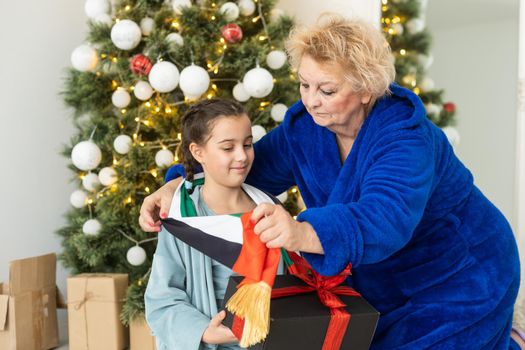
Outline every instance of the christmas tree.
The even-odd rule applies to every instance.
[[[73,272],[123,272],[129,274],[130,283],[121,320],[125,323],[144,312],[143,296],[156,244],[156,234],[142,232],[138,224],[139,209],[144,198],[162,185],[166,168],[178,161],[177,150],[180,138],[180,119],[189,106],[200,99],[233,98],[244,103],[252,120],[255,140],[282,121],[286,108],[298,99],[297,83],[283,52],[283,42],[292,27],[292,20],[275,7],[272,0],[240,0],[236,3],[223,1],[157,0],[123,0],[112,3],[107,0],[86,0],[85,11],[89,18],[89,33],[86,42],[75,49],[71,56],[73,68],[68,70],[63,95],[65,103],[73,109],[73,121],[78,131],[63,153],[73,161],[70,166],[79,187],[71,196],[72,209],[66,214],[68,224],[57,232],[63,239],[62,263]]]
[[[425,27],[424,15],[422,5],[424,4],[422,0],[382,0],[382,14],[381,23],[384,34],[391,47],[395,59],[396,77],[396,82],[418,94],[425,106],[428,118],[437,125],[442,128],[453,145],[459,141],[459,135],[453,125],[456,108],[453,102],[443,102],[443,90],[435,89],[433,80],[425,75],[433,60],[430,53],[431,35]]]

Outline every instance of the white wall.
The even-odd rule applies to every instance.
[[[434,63],[429,72],[429,76],[433,78],[437,88],[445,88],[445,100],[453,101],[457,106],[458,129],[461,136],[461,142],[457,149],[458,155],[474,175],[475,182],[503,213],[514,226],[516,214],[514,210],[515,181],[516,101],[517,91],[518,19],[516,13],[516,18],[499,21],[483,21],[465,26],[429,28],[433,37],[432,52],[434,56]],[[429,7],[429,16],[432,16],[431,1]]]
[[[15,259],[61,251],[60,238],[53,233],[65,222],[61,215],[69,208],[69,195],[73,188],[68,181],[71,175],[66,166],[67,162],[59,153],[62,144],[66,142],[73,133],[72,124],[58,94],[62,88],[63,68],[69,65],[70,52],[83,40],[86,27],[82,1],[60,0],[1,1],[0,46],[0,124],[1,131],[0,144],[1,160],[0,183],[1,188],[0,219],[2,226],[0,233],[0,281],[8,281],[8,262]],[[60,265],[57,272],[58,287],[65,293],[66,272]],[[66,314],[62,311],[59,315],[63,323]],[[64,326],[60,331],[64,337]]]

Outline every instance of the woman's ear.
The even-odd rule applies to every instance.
[[[203,150],[201,146],[196,143],[192,142],[189,146],[189,150],[195,160],[201,164],[203,164]]]
[[[369,104],[371,100],[372,96],[371,94],[365,94],[361,95],[361,103],[365,105]]]

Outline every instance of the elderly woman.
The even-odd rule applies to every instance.
[[[283,123],[255,144],[255,161],[247,182],[274,194],[281,193],[293,185],[298,185],[307,208],[295,220],[280,206],[262,204],[254,211],[252,219],[258,221],[255,230],[268,247],[281,247],[300,252],[320,274],[335,275],[350,263],[354,266],[350,283],[382,314],[372,344],[372,349],[506,349],[518,346],[510,338],[513,307],[519,284],[519,266],[517,249],[511,229],[503,215],[474,185],[472,175],[456,157],[444,134],[427,119],[423,105],[417,95],[392,83],[394,76],[393,60],[388,45],[379,31],[362,22],[332,16],[322,18],[313,28],[293,31],[287,44],[287,51],[299,77],[301,100],[289,108]],[[176,181],[172,181],[145,199],[139,221],[146,231],[159,230],[158,217],[167,213]],[[169,177],[174,178],[177,168],[172,168]]]

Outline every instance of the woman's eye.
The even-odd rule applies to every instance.
[[[309,86],[308,84],[301,83],[301,87],[306,89],[310,87]]]
[[[321,90],[322,94],[327,95],[325,96],[330,96],[334,94],[336,92],[334,91],[329,91]]]

